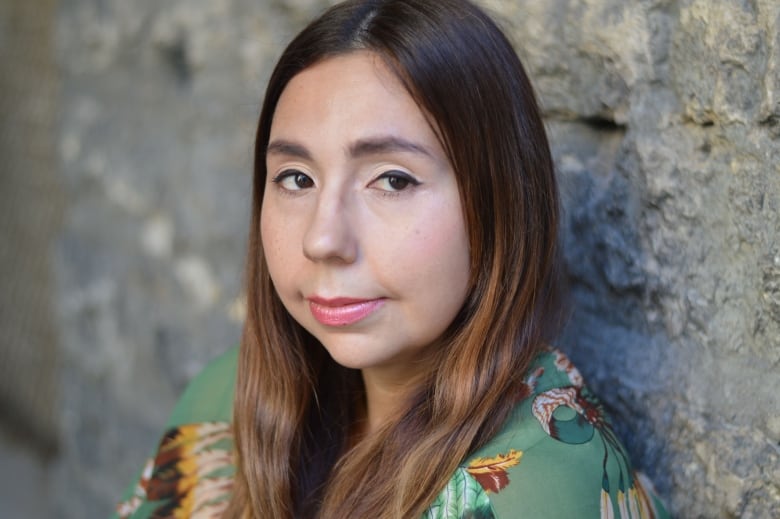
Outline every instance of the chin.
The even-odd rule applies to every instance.
[[[358,370],[362,370],[376,365],[378,363],[372,361],[371,359],[362,358],[358,355],[349,355],[334,353],[328,350],[328,352],[333,360],[342,367]]]
[[[329,348],[325,346],[326,350],[334,361],[345,368],[360,370],[374,367],[378,367],[388,362],[391,359],[367,356],[364,348],[362,349],[347,351],[341,348]]]

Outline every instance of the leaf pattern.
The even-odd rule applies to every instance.
[[[512,449],[506,454],[500,454],[492,458],[476,458],[469,463],[467,470],[482,487],[487,492],[498,493],[509,484],[509,478],[507,473],[507,469],[518,465],[523,454],[522,451]]]
[[[480,485],[469,473],[467,469],[459,467],[446,486],[439,494],[435,500],[423,515],[423,519],[495,519],[488,496],[485,491]]]
[[[580,374],[566,356],[550,347],[535,360],[533,367],[524,376],[515,395],[508,396],[518,402],[508,433],[487,442],[475,457],[463,461],[440,493],[423,515],[424,519],[495,519],[500,512],[501,517],[539,516],[538,500],[565,499],[587,508],[589,517],[600,512],[601,518],[648,519],[667,516],[649,480],[631,469],[625,450],[613,432],[602,406],[585,385]],[[217,518],[225,512],[232,491],[234,471],[233,444],[230,425],[226,420],[176,426],[166,433],[154,458],[149,460],[129,497],[117,507],[118,517],[139,519],[171,517]],[[602,471],[600,495],[585,495],[584,490],[576,487],[560,488],[557,480],[546,480],[545,458],[539,456],[539,447],[557,445],[557,441],[571,445],[591,443],[587,450],[595,455],[587,460],[588,470]],[[516,486],[531,484],[512,492],[513,479]],[[525,503],[532,495],[538,503]],[[182,414],[177,420],[186,421],[188,415]]]

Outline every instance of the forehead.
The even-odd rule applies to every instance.
[[[443,154],[437,138],[428,119],[396,75],[377,54],[369,51],[357,51],[325,59],[300,72],[286,86],[278,102],[271,125],[271,139],[292,139],[321,144],[331,143],[337,139],[344,141],[353,141],[376,135],[396,135],[423,141]]]

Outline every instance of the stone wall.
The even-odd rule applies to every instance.
[[[566,343],[619,421],[622,434],[640,465],[650,474],[679,517],[780,517],[780,397],[780,178],[780,4],[775,1],[573,1],[493,3],[506,16],[540,93],[548,118],[565,196],[567,262],[571,276],[573,312]]]
[[[775,1],[566,1],[491,3],[506,17],[541,96],[547,114],[565,196],[567,257],[572,287],[572,317],[565,341],[620,423],[622,437],[679,517],[780,517],[780,397],[780,269],[780,4]]]
[[[637,463],[650,475],[678,517],[780,517],[780,248],[780,143],[780,6],[776,0],[484,0],[503,19],[539,91],[548,122],[565,200],[565,244],[571,284],[571,321],[561,340],[605,401]],[[68,203],[55,255],[61,351],[61,455],[52,466],[52,517],[103,517],[153,446],[170,409],[185,383],[208,359],[238,341],[242,316],[241,273],[247,224],[253,127],[267,74],[282,45],[326,2],[225,0],[60,0],[55,47],[61,72],[59,166]]]

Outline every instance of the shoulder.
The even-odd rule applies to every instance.
[[[233,396],[238,350],[235,346],[208,364],[188,385],[172,413],[156,452],[147,462],[136,483],[126,491],[114,517],[125,518],[140,518],[164,516],[187,517],[197,513],[217,515],[224,511],[231,489],[235,468],[233,464],[233,442],[231,426]]]
[[[524,386],[514,411],[501,432],[461,464],[451,481],[470,493],[472,511],[479,511],[478,517],[506,518],[511,517],[665,517],[665,513],[642,478],[633,471],[627,453],[613,431],[603,407],[584,384],[579,372],[561,351],[550,349],[537,358],[524,379]]]
[[[189,383],[171,414],[167,427],[171,428],[182,424],[217,421],[228,422],[232,420],[232,404],[235,384],[238,353],[238,347],[235,346],[213,360],[194,378]]]

